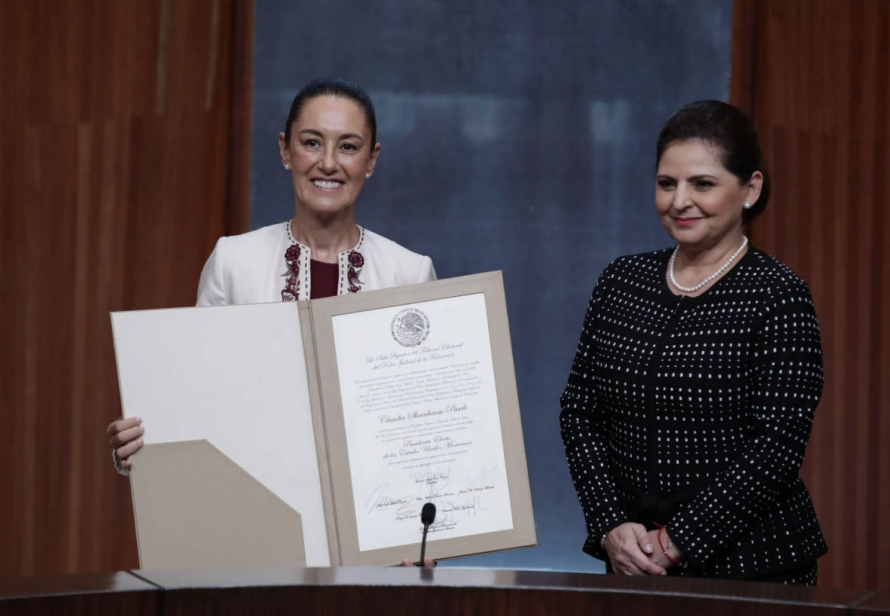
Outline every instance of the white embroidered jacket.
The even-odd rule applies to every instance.
[[[311,255],[310,248],[294,240],[290,234],[289,223],[280,223],[240,235],[220,238],[204,267],[198,287],[197,306],[233,305],[309,299],[311,291],[310,263]],[[338,295],[431,281],[437,279],[430,257],[417,254],[375,233],[359,227],[360,235],[358,242],[352,249],[339,254]]]

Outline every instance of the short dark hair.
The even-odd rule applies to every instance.
[[[376,144],[376,133],[377,129],[375,109],[373,103],[368,95],[360,86],[347,80],[339,78],[327,78],[314,80],[302,88],[295,97],[291,105],[285,128],[285,142],[289,144],[291,135],[291,125],[299,116],[303,107],[308,100],[321,96],[341,96],[356,102],[363,110],[367,124],[371,133],[371,148]]]
[[[725,102],[714,100],[703,100],[687,104],[674,114],[663,127],[657,142],[657,165],[669,145],[679,141],[699,139],[722,150],[722,165],[743,183],[749,180],[755,171],[760,171],[764,178],[759,198],[750,208],[743,211],[743,223],[747,225],[765,210],[770,194],[770,181],[765,166],[758,134],[752,120],[741,110]]]

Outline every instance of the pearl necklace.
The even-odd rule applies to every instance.
[[[687,293],[691,293],[700,289],[716,278],[731,265],[748,244],[748,238],[743,235],[743,242],[739,249],[735,251],[723,265],[715,272],[696,285],[691,287],[685,287],[680,285],[676,280],[674,274],[674,266],[679,246],[676,247],[670,258],[668,271],[669,279],[673,286],[679,290]]]

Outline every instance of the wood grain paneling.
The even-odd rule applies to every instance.
[[[890,215],[885,211],[890,205],[885,183],[890,174],[890,86],[890,2],[883,0],[735,0],[731,99],[751,113],[758,127],[774,185],[773,198],[763,217],[752,225],[752,241],[790,266],[809,283],[821,323],[825,358],[826,383],[803,471],[829,544],[829,554],[820,561],[820,584],[844,587],[890,589],[890,446],[890,417],[887,412],[890,399],[890,290],[884,280],[890,271]]]
[[[253,3],[236,0],[14,0],[3,3],[0,33],[0,207],[0,576],[119,570],[137,565],[128,482],[114,473],[103,428],[119,414],[119,397],[108,313],[117,310],[193,305],[198,275],[217,237],[246,230]]]

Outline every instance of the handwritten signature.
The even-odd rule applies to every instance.
[[[497,467],[483,467],[479,472],[468,475],[464,480],[452,486],[451,478],[452,470],[450,466],[438,467],[431,465],[424,465],[410,472],[410,477],[417,487],[416,491],[410,490],[402,494],[390,494],[390,483],[384,483],[374,489],[366,501],[365,508],[368,514],[383,512],[390,513],[398,521],[418,518],[423,505],[427,502],[435,503],[437,510],[437,520],[433,526],[453,526],[459,517],[469,517],[491,508],[490,496],[496,488],[489,478]]]

